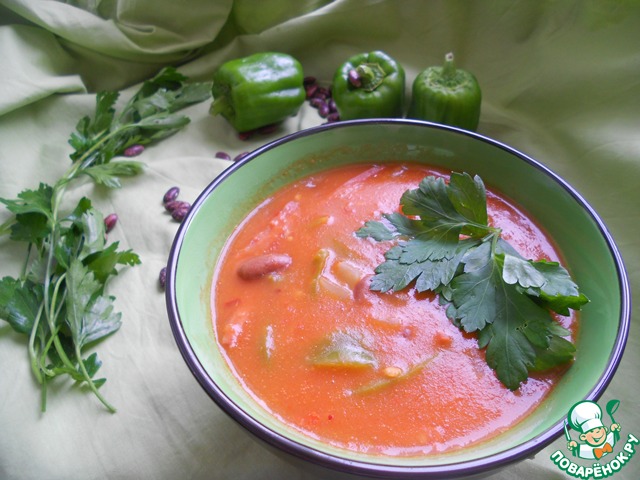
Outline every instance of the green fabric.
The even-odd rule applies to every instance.
[[[440,64],[445,52],[454,51],[458,65],[474,73],[482,86],[483,108],[478,132],[510,145],[543,162],[571,183],[601,215],[622,252],[636,299],[640,291],[640,51],[640,2],[636,0],[446,1],[264,1],[80,0],[74,1],[0,0],[0,197],[13,198],[20,190],[55,181],[68,167],[70,148],[66,142],[78,119],[93,111],[95,90],[123,88],[126,99],[136,84],[171,63],[196,80],[208,79],[217,66],[227,60],[260,51],[286,51],[301,61],[306,73],[328,83],[338,65],[354,54],[380,49],[397,59],[405,68],[408,87],[422,68]],[[110,237],[141,254],[143,265],[123,272],[110,286],[123,316],[123,329],[97,346],[107,381],[102,392],[119,410],[111,416],[91,396],[68,384],[52,385],[46,415],[39,414],[39,392],[28,365],[25,341],[0,321],[0,479],[185,478],[316,479],[309,469],[284,462],[253,441],[208,398],[189,372],[173,340],[157,278],[166,260],[177,225],[161,208],[162,194],[173,185],[181,187],[181,198],[190,201],[228,164],[213,157],[218,150],[235,155],[293,131],[323,122],[307,104],[277,132],[242,142],[222,118],[208,116],[208,103],[186,109],[193,122],[185,130],[138,157],[147,165],[144,175],[125,181],[123,189],[109,193],[88,184],[74,188],[77,195],[89,195],[104,213],[116,212],[121,219]],[[640,362],[639,307],[633,307],[632,328],[624,358],[600,404],[614,398],[622,401],[616,415],[624,433],[640,434],[638,366]],[[560,438],[536,456],[488,476],[491,480],[521,478],[569,478],[548,459],[553,450],[565,449],[566,440]],[[24,250],[2,238],[0,242],[0,276],[19,274]],[[634,457],[613,479],[638,479],[640,457]],[[2,209],[0,223],[9,215]]]

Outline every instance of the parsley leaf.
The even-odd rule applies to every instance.
[[[102,164],[94,165],[83,170],[83,173],[91,177],[96,184],[100,184],[112,189],[121,187],[120,177],[125,177],[134,176],[138,174],[142,171],[143,167],[140,162],[132,161],[112,161],[107,164]]]
[[[0,318],[6,319],[13,329],[17,332],[27,335],[31,332],[41,304],[43,296],[43,292],[42,287],[29,280],[22,282],[11,277],[5,277],[0,280]]]
[[[399,291],[413,284],[418,292],[429,290],[437,292],[450,320],[464,331],[477,333],[478,347],[486,350],[486,361],[494,369],[499,380],[512,391],[528,378],[529,372],[543,370],[572,361],[576,346],[564,338],[571,333],[553,320],[550,311],[568,316],[570,309],[580,309],[588,300],[571,278],[567,270],[556,262],[528,260],[519,255],[511,245],[500,237],[500,229],[488,225],[485,187],[479,176],[453,172],[447,184],[442,178],[430,176],[422,180],[417,189],[406,191],[401,198],[402,213],[382,214],[382,221],[368,221],[356,232],[357,236],[393,244],[385,254],[385,261],[376,268],[370,286],[371,290],[383,292]]]
[[[4,203],[9,211],[15,214],[35,213],[44,215],[47,219],[51,219],[51,205],[53,190],[50,186],[40,183],[38,190],[25,190],[18,194],[18,198],[14,200],[0,199],[0,203]]]
[[[79,260],[74,260],[67,272],[66,281],[67,294],[66,301],[67,321],[75,346],[79,349],[112,333],[119,329],[121,324],[121,315],[113,311],[113,297],[103,295],[103,284],[97,281],[93,273]]]
[[[562,315],[569,316],[569,309],[578,310],[589,301],[585,295],[579,292],[578,286],[574,283],[566,269],[556,262],[550,262],[543,260],[538,262],[532,262],[533,267],[545,278],[544,283],[539,287],[532,286],[526,290],[527,294],[534,297],[548,308]]]
[[[51,232],[50,227],[53,220],[51,205],[53,193],[53,189],[48,185],[41,183],[37,190],[25,190],[18,194],[17,198],[12,200],[0,198],[0,203],[5,204],[8,210],[15,214],[15,221],[9,226],[10,238],[16,241],[26,241],[32,243],[39,243]]]

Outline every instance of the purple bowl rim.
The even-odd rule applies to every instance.
[[[620,321],[615,343],[604,371],[585,399],[595,401],[601,397],[612,379],[620,363],[627,341],[630,325],[631,299],[629,280],[622,257],[614,240],[602,219],[578,191],[547,166],[514,148],[484,135],[450,126],[418,120],[406,119],[364,119],[329,123],[312,127],[289,134],[256,148],[240,160],[229,166],[213,179],[197,198],[178,229],[171,247],[167,265],[165,296],[170,326],[179,350],[189,369],[204,390],[225,413],[259,439],[274,447],[295,457],[329,469],[351,474],[381,478],[408,479],[432,477],[446,479],[487,472],[532,456],[559,437],[563,430],[563,421],[559,422],[534,438],[507,451],[464,462],[434,465],[396,465],[348,459],[324,452],[295,441],[261,424],[228,397],[224,392],[209,376],[197,358],[184,330],[178,309],[175,288],[176,269],[182,243],[193,218],[210,193],[229,176],[256,157],[267,151],[300,138],[331,130],[374,125],[414,126],[447,131],[470,137],[511,153],[548,176],[574,198],[596,224],[606,242],[615,263],[621,296]]]

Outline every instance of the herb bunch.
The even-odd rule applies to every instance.
[[[516,390],[532,371],[540,371],[564,364],[574,359],[575,346],[564,338],[571,333],[556,322],[550,312],[568,316],[570,309],[579,310],[588,300],[571,278],[566,269],[556,262],[528,260],[519,255],[511,245],[501,237],[500,229],[488,225],[485,187],[480,177],[462,173],[452,173],[448,182],[432,176],[424,178],[417,189],[406,191],[401,198],[402,213],[383,214],[383,221],[369,221],[356,232],[357,236],[382,241],[394,241],[394,245],[385,253],[385,261],[376,268],[370,287],[372,291],[387,292],[401,291],[413,283],[417,292],[432,291],[438,293],[441,304],[445,305],[448,318],[465,332],[477,332],[478,347],[486,350],[486,361],[496,372],[498,379],[511,390]]]
[[[41,409],[46,411],[47,385],[57,377],[66,376],[89,388],[109,411],[116,411],[98,390],[107,380],[93,378],[102,365],[95,352],[85,357],[85,350],[121,327],[121,314],[115,311],[114,298],[106,293],[107,282],[124,266],[133,266],[140,263],[139,255],[130,250],[119,250],[118,242],[108,243],[103,216],[85,196],[71,210],[63,212],[66,191],[70,184],[87,176],[96,183],[112,189],[121,187],[121,178],[135,175],[143,171],[141,162],[120,158],[127,148],[159,141],[175,133],[190,122],[189,118],[176,112],[190,105],[206,100],[210,95],[210,85],[203,83],[187,83],[187,78],[172,68],[165,68],[141,87],[116,115],[117,92],[101,92],[96,95],[96,108],[93,117],[86,116],[79,121],[69,140],[72,149],[70,169],[52,186],[41,182],[37,189],[27,189],[18,194],[16,199],[0,199],[11,213],[11,218],[0,226],[0,237],[8,235],[10,240],[28,244],[22,271],[17,278],[6,276],[0,279],[0,317],[8,322],[15,331],[27,337],[31,369],[41,388]]]

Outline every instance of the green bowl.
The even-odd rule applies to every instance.
[[[597,400],[608,385],[620,361],[628,334],[630,318],[630,295],[627,275],[617,247],[599,216],[572,187],[542,164],[503,144],[470,132],[420,121],[375,119],[333,123],[295,133],[259,148],[221,173],[199,196],[177,233],[168,262],[166,297],[171,326],[178,346],[188,366],[202,387],[223,410],[258,438],[280,451],[307,462],[344,473],[387,478],[450,478],[482,473],[531,456],[562,434],[564,420],[570,407],[583,399]],[[495,188],[524,207],[555,240],[573,277],[591,301],[582,311],[575,362],[546,399],[533,413],[507,431],[486,442],[447,454],[411,457],[374,456],[340,449],[308,437],[278,421],[248,395],[232,374],[216,345],[210,305],[212,275],[222,248],[238,222],[263,199],[282,187],[302,177],[334,166],[371,161],[378,162],[417,162],[480,175],[487,186]]]

